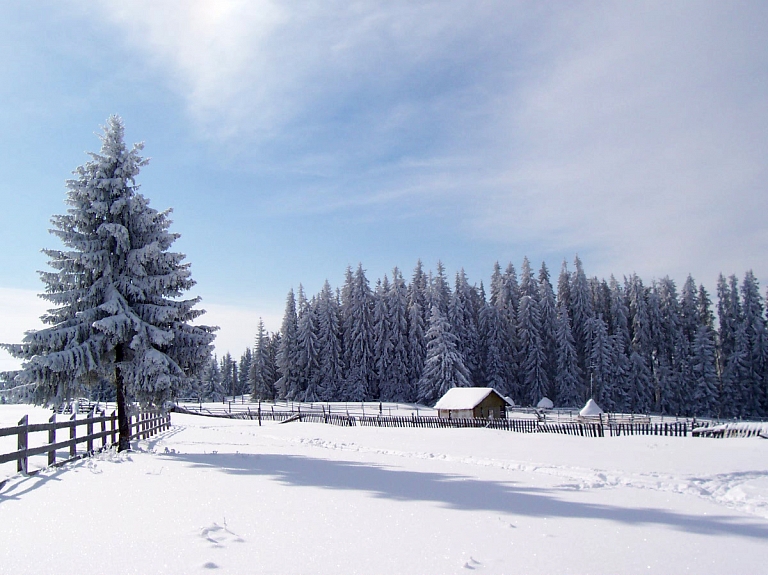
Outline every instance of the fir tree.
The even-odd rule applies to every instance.
[[[49,327],[26,334],[21,344],[3,345],[12,355],[25,361],[15,381],[35,385],[35,400],[40,403],[59,403],[71,397],[82,381],[107,377],[114,382],[118,407],[119,450],[129,449],[128,401],[133,400],[159,405],[176,395],[209,360],[214,328],[189,324],[204,312],[193,308],[200,299],[178,299],[195,284],[182,254],[168,251],[179,235],[170,232],[170,210],[159,212],[149,207],[149,201],[139,192],[135,179],[147,161],[139,155],[143,145],[125,148],[123,120],[113,115],[105,125],[100,154],[91,154],[92,160],[74,171],[75,178],[67,181],[68,214],[54,216],[52,233],[60,239],[66,250],[44,250],[54,271],[40,273],[47,291],[41,296],[55,306],[42,319]]]
[[[544,357],[544,368],[549,382],[554,382],[557,374],[557,312],[554,291],[549,276],[549,271],[545,263],[542,263],[538,277],[538,304],[541,321],[541,328],[540,332]],[[549,394],[554,395],[555,390],[551,389]]]
[[[478,311],[475,306],[477,300],[475,290],[468,282],[464,270],[456,275],[455,288],[449,308],[449,321],[457,338],[459,351],[470,374],[471,381],[475,385],[481,385],[479,372],[480,366],[480,346],[478,330]]]
[[[527,296],[535,300],[538,300],[538,287],[534,277],[533,272],[527,257],[524,257],[521,269],[519,289],[520,298]]]
[[[378,392],[375,386],[374,344],[372,340],[373,330],[373,297],[361,263],[351,279],[344,318],[344,330],[345,362],[348,369],[344,386],[343,400],[351,401],[362,401],[374,398]]]
[[[410,285],[408,287],[408,384],[412,393],[416,390],[418,382],[421,378],[426,357],[426,326],[425,315],[426,295],[426,277],[423,272],[421,260],[417,262]]]
[[[457,349],[455,336],[450,332],[450,326],[446,318],[439,309],[438,305],[433,305],[430,317],[430,325],[426,335],[427,343],[427,356],[422,377],[418,385],[418,401],[423,404],[432,405],[450,389],[456,387],[470,387],[469,374]]]
[[[380,385],[380,398],[387,401],[408,402],[415,400],[414,390],[409,381],[408,366],[408,319],[407,290],[402,275],[397,267],[393,269],[393,282],[383,289],[383,296],[386,301],[388,336],[387,356],[388,360],[387,368],[383,373],[379,371]]]
[[[222,385],[222,376],[217,357],[214,355],[210,360],[203,372],[201,377],[202,393],[203,397],[206,401],[219,402],[223,401],[226,392]]]
[[[571,300],[570,296],[571,286],[571,279],[566,260],[563,260],[560,273],[558,278],[557,293],[557,300],[558,306],[564,305],[570,316],[571,310]]]
[[[589,360],[591,397],[606,410],[614,410],[612,382],[611,377],[613,371],[612,359],[613,351],[606,324],[600,315],[590,321],[592,328],[592,339],[590,347],[591,352]]]
[[[341,390],[343,375],[340,317],[339,305],[331,289],[329,282],[326,280],[318,300],[318,335],[317,339],[320,380],[318,393],[322,401],[334,401]]]
[[[693,382],[693,414],[701,416],[718,416],[718,382],[715,358],[715,349],[712,332],[706,324],[700,324],[697,329],[693,344],[692,364]]]
[[[300,382],[300,376],[298,364],[298,322],[294,292],[291,288],[286,299],[286,307],[282,325],[280,343],[276,358],[276,363],[280,377],[275,385],[278,398],[291,400],[298,399],[301,391]]]
[[[447,317],[449,305],[451,297],[451,293],[448,281],[445,274],[445,268],[441,261],[437,262],[437,273],[430,281],[428,296],[428,304],[430,308],[437,305],[443,315]]]
[[[565,407],[576,407],[582,404],[582,399],[586,394],[583,390],[583,381],[580,374],[576,355],[575,344],[570,326],[570,319],[565,302],[560,302],[558,309],[558,319],[556,336],[557,350],[557,373],[555,381],[555,392],[553,400],[557,405]]]
[[[480,332],[482,340],[482,348],[484,352],[483,361],[483,384],[494,389],[504,396],[511,397],[513,390],[509,385],[507,370],[504,361],[504,357],[508,356],[506,331],[498,308],[494,305],[487,303],[482,308],[480,314]]]
[[[572,330],[575,342],[579,367],[583,374],[588,374],[590,352],[591,332],[593,313],[591,291],[580,258],[576,256],[574,262],[575,266],[570,285],[570,306],[569,315],[571,316]]]
[[[647,291],[639,277],[634,274],[626,282],[626,289],[629,302],[630,323],[632,336],[630,346],[628,380],[628,402],[632,411],[636,413],[646,413],[650,411],[653,404],[653,391],[654,383],[652,371],[653,340],[651,332],[651,325],[647,302]]]
[[[392,359],[392,354],[391,319],[389,315],[389,302],[387,297],[390,287],[388,278],[385,274],[383,281],[378,281],[374,294],[373,317],[373,332],[372,337],[374,357],[374,379],[379,398],[388,396],[382,392],[382,383],[388,376]]]
[[[610,329],[613,346],[613,373],[614,403],[617,410],[629,411],[634,400],[634,386],[631,379],[630,350],[629,310],[626,295],[617,280],[612,275],[609,282],[610,314],[611,322]]]
[[[545,367],[545,355],[540,335],[540,317],[537,301],[528,295],[524,295],[520,300],[518,315],[520,350],[520,366],[522,379],[523,393],[522,399],[524,404],[535,405],[544,397],[549,395],[549,382]]]
[[[514,266],[510,263],[507,267],[505,273],[501,276],[499,292],[495,304],[498,310],[501,321],[502,332],[504,336],[502,363],[505,369],[505,388],[509,391],[509,395],[519,402],[523,402],[523,396],[521,390],[519,374],[518,319],[519,298],[520,294]]]
[[[746,365],[745,378],[742,382],[744,393],[744,414],[749,417],[759,417],[765,415],[766,395],[768,379],[768,336],[766,329],[765,309],[758,283],[751,269],[745,275],[742,285],[742,322],[744,326],[747,350],[745,359]]]
[[[730,389],[731,386],[738,387],[739,381],[734,379],[735,374],[738,370],[734,367],[745,358],[731,358],[736,349],[737,333],[742,322],[741,304],[739,294],[738,280],[735,275],[731,275],[727,280],[720,274],[717,287],[718,298],[719,336],[719,346],[718,361],[721,378],[721,410],[726,415],[734,415],[739,413],[741,407],[737,405],[741,400],[739,389]]]
[[[251,348],[246,348],[240,359],[238,367],[237,395],[243,395],[249,392],[250,388],[249,379],[251,366],[253,355]]]
[[[289,398],[309,402],[314,402],[320,399],[319,389],[320,385],[319,353],[317,337],[318,330],[317,323],[317,316],[316,301],[313,297],[313,301],[307,303],[297,321],[297,349],[296,366],[299,380],[298,391]]]
[[[236,365],[229,351],[221,358],[220,368],[222,389],[224,390],[225,395],[229,395],[234,396],[236,391],[235,387],[237,378]]]
[[[271,400],[275,399],[274,373],[270,373],[270,337],[266,332],[262,318],[260,317],[257,330],[254,349],[250,366],[249,377],[249,382],[253,400]]]

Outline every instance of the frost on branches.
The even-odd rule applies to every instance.
[[[132,399],[157,405],[174,396],[209,359],[215,328],[189,324],[205,311],[193,309],[200,299],[179,299],[194,283],[183,254],[168,251],[179,234],[170,233],[170,210],[159,212],[149,207],[149,201],[139,193],[135,178],[148,161],[139,155],[144,145],[136,144],[128,151],[123,141],[124,129],[121,118],[112,115],[103,130],[101,153],[91,155],[92,160],[74,171],[75,178],[66,182],[68,213],[52,217],[53,232],[61,241],[65,250],[44,250],[54,271],[40,272],[46,287],[42,297],[54,305],[41,320],[50,327],[27,333],[22,343],[3,345],[11,354],[26,361],[16,377],[18,383],[35,383],[35,400],[41,403],[58,403],[68,398],[87,381],[107,377],[115,384],[119,404]],[[121,425],[121,449],[128,446]]]

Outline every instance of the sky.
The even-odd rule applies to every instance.
[[[768,193],[768,2],[709,1],[585,2],[487,1],[290,2],[249,1],[7,1],[0,3],[0,241],[0,341],[18,342],[26,330],[42,327],[38,318],[48,306],[36,296],[45,289],[36,271],[49,269],[41,249],[60,247],[48,231],[52,215],[66,212],[64,181],[100,147],[98,134],[111,113],[124,118],[127,143],[143,141],[149,162],[137,179],[155,209],[173,208],[173,231],[182,235],[173,248],[186,254],[208,324],[220,326],[216,352],[239,355],[252,344],[259,316],[271,331],[279,329],[287,292],[302,284],[309,296],[319,292],[325,279],[340,288],[346,267],[362,263],[372,284],[397,266],[408,279],[419,258],[429,270],[442,261],[450,277],[463,267],[472,283],[488,283],[494,262],[519,266],[526,255],[536,270],[544,260],[554,276],[578,254],[589,276],[639,274],[646,282],[669,275],[680,286],[689,273],[713,292],[718,273],[742,275],[751,268],[764,288],[768,285]],[[14,363],[2,355],[0,369]]]

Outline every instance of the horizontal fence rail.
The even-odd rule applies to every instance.
[[[646,435],[680,437],[706,435],[697,432],[703,428],[690,421],[663,422],[653,423],[647,418],[638,418],[634,420],[615,420],[609,417],[599,418],[584,418],[580,421],[564,422],[547,422],[534,419],[521,419],[443,418],[431,416],[395,416],[379,415],[369,416],[351,415],[312,411],[310,412],[264,409],[260,406],[236,412],[206,408],[174,406],[173,411],[190,414],[224,418],[275,421],[285,423],[293,421],[321,423],[344,426],[404,427],[419,428],[484,428],[510,431],[521,433],[551,433],[585,437],[625,436],[630,435]],[[714,437],[721,437],[729,435],[710,434]]]
[[[17,471],[25,474],[29,474],[29,458],[39,455],[47,455],[47,466],[59,465],[91,454],[98,449],[103,449],[116,444],[118,439],[117,416],[114,410],[111,415],[96,415],[95,411],[85,418],[77,419],[75,414],[66,420],[58,421],[55,412],[47,423],[29,424],[27,414],[20,420],[17,426],[6,428],[0,428],[0,437],[17,435],[17,450],[8,453],[0,454],[0,464],[17,461]],[[159,410],[144,410],[129,416],[130,439],[146,439],[170,427],[170,414]],[[47,433],[47,443],[31,448],[30,437],[34,434]],[[57,459],[59,451],[65,451],[67,457],[63,460]],[[79,444],[86,444],[86,450],[78,452]]]

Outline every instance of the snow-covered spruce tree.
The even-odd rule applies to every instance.
[[[478,330],[479,312],[475,306],[477,300],[475,287],[469,285],[463,268],[456,276],[455,289],[450,300],[448,316],[453,332],[457,338],[459,351],[470,374],[472,384],[480,386],[484,385],[481,380],[479,371],[480,365],[480,346]]]
[[[387,293],[390,289],[389,279],[385,273],[383,281],[378,280],[374,293],[372,335],[371,340],[373,345],[374,365],[374,386],[379,392],[377,398],[389,400],[389,392],[385,389],[387,385],[387,376],[390,371],[390,366],[392,358],[391,320],[389,313]]]
[[[492,300],[495,299],[495,305],[499,311],[504,335],[506,340],[503,347],[502,365],[504,366],[506,383],[504,387],[509,391],[508,395],[519,403],[525,402],[522,396],[518,370],[518,332],[517,317],[520,295],[515,268],[510,262],[503,275],[497,274],[497,266],[495,266],[492,281]],[[499,287],[493,287],[497,283]],[[493,298],[493,292],[497,297]]]
[[[426,322],[425,318],[426,292],[426,278],[422,268],[422,262],[419,260],[413,274],[411,282],[407,289],[408,339],[407,349],[408,353],[407,367],[408,377],[408,386],[413,396],[415,396],[415,391],[422,374],[426,355]]]
[[[40,272],[46,288],[42,297],[55,305],[41,320],[50,327],[27,333],[21,344],[3,345],[12,355],[25,361],[16,381],[35,385],[35,400],[40,403],[58,403],[66,400],[83,380],[96,374],[111,379],[116,389],[121,450],[129,449],[128,400],[157,405],[170,398],[209,360],[215,328],[189,325],[205,311],[194,309],[200,298],[182,300],[181,295],[195,285],[183,254],[168,251],[179,234],[170,233],[170,210],[159,212],[149,207],[149,200],[139,193],[135,179],[147,161],[139,155],[142,143],[126,150],[123,121],[117,116],[111,116],[104,129],[100,154],[91,153],[91,160],[74,171],[75,178],[66,182],[68,213],[52,217],[53,232],[66,248],[44,250],[54,271]]]
[[[254,349],[250,365],[248,380],[251,392],[252,399],[257,400],[271,400],[275,398],[274,378],[270,376],[270,372],[275,371],[270,369],[270,338],[264,327],[263,319],[261,317],[258,323]]]
[[[482,369],[484,385],[495,389],[504,396],[512,396],[513,388],[509,386],[508,371],[503,359],[509,356],[507,349],[508,341],[504,321],[498,308],[490,303],[486,303],[480,311],[479,326],[480,336],[482,340],[483,358]]]
[[[541,320],[541,328],[540,332],[545,358],[544,366],[550,384],[554,383],[557,375],[557,307],[553,287],[550,281],[549,271],[545,263],[542,263],[538,277],[538,304]],[[550,394],[554,395],[555,390],[550,389]]]
[[[520,366],[523,389],[524,404],[534,406],[544,397],[550,395],[550,383],[545,368],[545,354],[540,335],[540,315],[537,301],[528,295],[523,295],[520,300],[518,314],[518,318],[520,349]]]
[[[749,417],[761,417],[765,415],[763,407],[768,401],[766,385],[768,381],[768,337],[763,299],[759,291],[759,286],[753,272],[749,270],[745,275],[742,285],[742,319],[747,339],[747,379],[741,382],[744,389],[745,415]]]
[[[227,352],[222,358],[220,362],[220,368],[222,389],[224,390],[225,395],[235,396],[236,392],[235,386],[237,377],[236,369],[237,370],[236,364],[233,359],[230,352]]]
[[[250,372],[253,357],[251,348],[246,348],[240,359],[238,367],[238,371],[237,394],[239,395],[248,393],[250,388],[249,382]]]
[[[591,397],[607,410],[614,410],[612,386],[614,382],[610,379],[613,371],[612,362],[612,347],[606,324],[601,315],[591,319],[592,331],[592,341],[590,347],[591,352],[589,361]]]
[[[718,415],[718,381],[716,369],[714,340],[712,330],[706,325],[699,325],[695,337],[693,345],[692,370],[694,379],[693,384],[693,415],[710,416]]]
[[[617,410],[628,411],[631,405],[631,399],[634,395],[634,387],[631,381],[630,346],[631,338],[629,328],[629,310],[627,297],[623,288],[612,274],[607,288],[608,289],[610,326],[609,331],[611,335],[613,350],[612,362],[614,383],[614,405]]]
[[[343,340],[345,361],[347,372],[344,387],[343,399],[347,401],[360,401],[371,400],[378,396],[375,377],[375,364],[373,334],[373,318],[374,298],[364,271],[361,262],[351,279],[344,311]]]
[[[647,291],[639,277],[635,273],[625,282],[629,305],[629,320],[632,335],[630,343],[630,363],[628,375],[628,381],[629,395],[628,400],[631,411],[635,413],[646,413],[650,411],[653,403],[652,340],[651,325],[647,302]]]
[[[576,347],[579,368],[585,378],[589,378],[589,365],[591,352],[590,348],[592,333],[592,319],[594,315],[592,304],[592,299],[589,285],[581,261],[577,255],[574,261],[575,269],[572,273],[569,296],[570,304],[569,314],[571,318],[571,327]]]
[[[561,301],[558,307],[557,330],[556,334],[557,352],[557,371],[555,381],[555,395],[553,399],[559,407],[576,407],[582,404],[582,398],[585,394],[582,389],[582,379],[578,365],[574,340],[570,326],[570,319],[565,301]]]
[[[286,308],[280,333],[281,337],[276,357],[276,364],[280,377],[275,383],[276,395],[281,399],[298,400],[300,391],[300,377],[298,365],[298,322],[296,308],[296,301],[293,289],[291,289],[286,299]]]
[[[222,402],[226,394],[226,391],[222,384],[222,375],[219,362],[216,356],[214,355],[203,370],[201,378],[201,383],[202,397],[206,400],[216,402]]]
[[[388,363],[384,373],[379,370],[380,399],[388,401],[411,402],[414,398],[414,391],[409,381],[408,370],[408,322],[407,289],[401,273],[397,267],[393,269],[393,281],[384,295],[387,301],[389,334]],[[377,365],[381,358],[377,355]],[[382,345],[377,345],[377,349],[381,349]]]
[[[317,323],[317,299],[313,298],[311,302],[305,305],[303,311],[299,316],[297,327],[297,366],[300,383],[299,387],[300,391],[296,398],[301,401],[314,402],[319,400],[320,375],[318,358]]]
[[[432,308],[430,319],[430,325],[426,335],[427,345],[427,356],[422,376],[418,385],[418,402],[425,405],[432,405],[450,389],[456,387],[470,387],[469,374],[458,351],[456,337],[450,332],[450,324],[436,303]]]
[[[318,335],[317,342],[319,353],[320,388],[318,392],[321,401],[335,401],[340,392],[343,375],[340,319],[339,305],[328,281],[326,280],[318,299]]]

